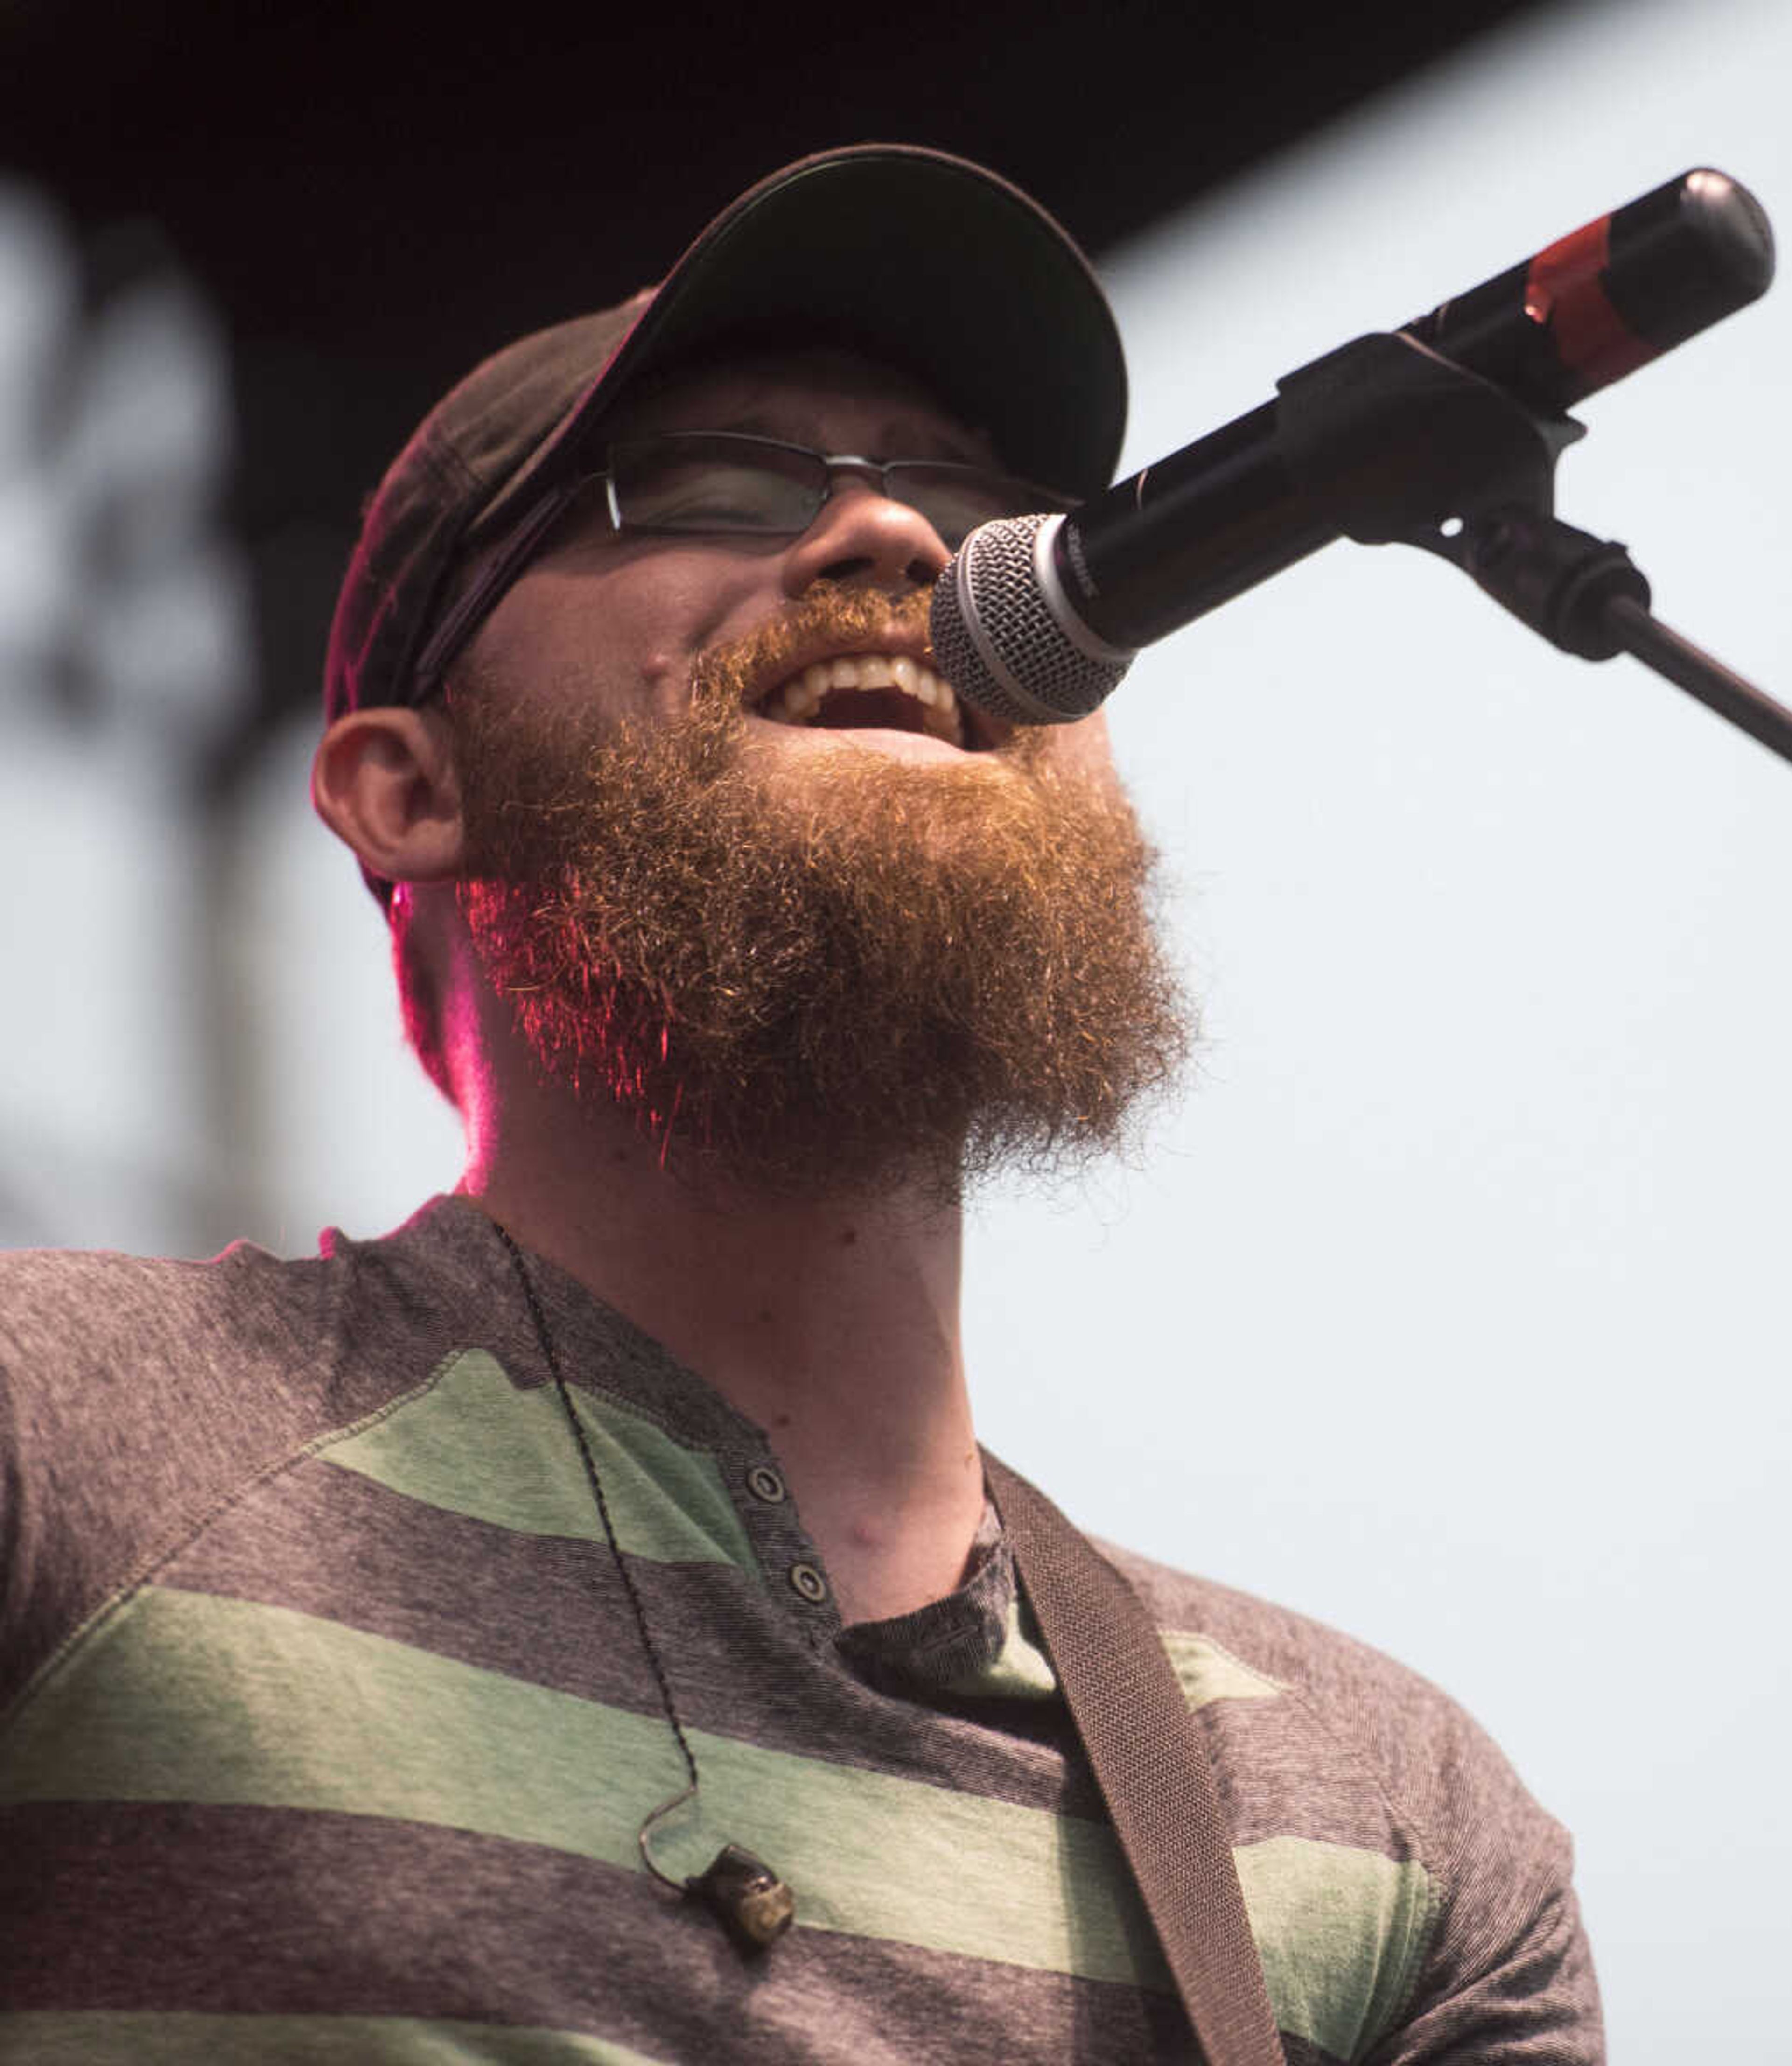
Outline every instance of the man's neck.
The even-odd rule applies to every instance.
[[[760,1198],[695,1189],[662,1169],[657,1149],[614,1114],[537,1111],[491,1128],[476,1148],[460,1189],[523,1242],[570,1274],[655,1338],[768,1433],[849,1620],[878,1619],[910,1610],[953,1590],[960,1580],[983,1509],[982,1480],[964,1379],[959,1315],[961,1220],[958,1208],[901,1189],[872,1198]]]

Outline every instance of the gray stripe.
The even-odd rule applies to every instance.
[[[566,1850],[634,1870],[641,1814],[676,1787],[679,1761],[663,1723],[533,1686],[290,1610],[161,1588],[140,1593],[111,1622],[87,1671],[67,1670],[15,1723],[0,1799],[164,1801],[310,1808],[435,1824]],[[1078,1821],[917,1780],[835,1765],[691,1729],[704,1791],[659,1838],[660,1861],[684,1873],[703,1870],[724,1834],[772,1857],[809,1890],[805,1919],[821,1927],[1087,1976],[1152,1984],[1160,1963],[1105,1824]]]
[[[641,1877],[529,1845],[358,1817],[252,1809],[99,1805],[12,1809],[0,1816],[0,1908],[18,1922],[0,1942],[0,1996],[15,2007],[421,2017],[582,2031],[663,2060],[902,2062],[949,2057],[959,2066],[1089,2058],[1118,2066],[1189,2056],[1175,2042],[1181,2014],[1169,2000],[1129,1987],[800,1928],[761,1963],[748,1968],[707,1916],[662,1894]]]
[[[257,1488],[161,1574],[170,1586],[296,1609],[463,1662],[645,1716],[660,1712],[659,1696],[608,1549],[590,1542],[532,1537],[402,1498],[371,1480],[312,1460]],[[1061,1703],[929,1697],[944,1711],[924,1733],[915,1729],[913,1702],[893,1680],[867,1684],[846,1667],[818,1673],[812,1652],[747,1574],[715,1563],[672,1566],[639,1558],[631,1566],[686,1720],[699,1728],[810,1756],[1095,1820],[1105,1813]],[[1344,1758],[1304,1700],[1286,1695],[1206,1700],[1200,1719],[1220,1768],[1249,1779],[1230,1797],[1235,1844],[1251,1845],[1287,1834],[1366,1849],[1404,1863],[1416,1856],[1365,1765]],[[724,1664],[714,1647],[718,1625],[734,1632]],[[473,1588],[488,1604],[468,1611]]]
[[[1272,1700],[1220,1701],[1202,1709],[1200,1716],[1215,1765],[1229,1776],[1228,1810],[1235,1846],[1251,1845],[1286,1835],[1365,1850],[1402,1865],[1422,1863],[1414,1833],[1398,1822],[1373,1773],[1361,1760],[1341,1754],[1339,1744],[1306,1703],[1294,1696]]]
[[[257,1488],[162,1574],[168,1585],[297,1609],[457,1660],[646,1716],[659,1713],[659,1699],[609,1551],[602,1544],[529,1536],[404,1499],[372,1481],[312,1460]],[[686,1719],[697,1728],[785,1751],[1094,1820],[1105,1813],[1061,1703],[933,1698],[947,1710],[925,1733],[914,1730],[913,1703],[892,1681],[866,1683],[846,1667],[818,1673],[809,1648],[747,1574],[718,1563],[668,1566],[639,1558],[631,1566]],[[1200,1720],[1220,1768],[1250,1778],[1230,1798],[1235,1842],[1243,1846],[1287,1834],[1369,1850],[1404,1863],[1416,1855],[1365,1766],[1344,1758],[1304,1700],[1286,1695],[1206,1700]],[[724,1664],[713,1647],[718,1624],[735,1633]],[[468,1611],[475,1587],[487,1606]]]
[[[601,1544],[524,1536],[473,1518],[406,1501],[371,1480],[310,1461],[255,1490],[160,1574],[168,1586],[290,1608],[536,1684],[647,1716],[660,1713],[659,1698],[610,1554]],[[1060,1703],[950,1702],[959,1712],[916,1730],[913,1701],[862,1682],[845,1666],[826,1671],[751,1578],[724,1565],[669,1566],[636,1559],[631,1566],[684,1718],[695,1728],[801,1754],[1095,1821],[1104,1812],[1080,1753],[1064,1761],[1074,1737]],[[718,1625],[732,1631],[725,1663],[715,1648]]]
[[[211,2066],[253,2059],[256,2066],[675,2066],[601,2039],[548,2030],[421,2019],[328,2015],[229,2017],[190,2012],[75,2011],[0,2011],[0,2057],[29,2062],[29,2066]]]

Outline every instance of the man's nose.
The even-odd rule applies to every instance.
[[[841,480],[809,527],[786,552],[784,573],[785,592],[793,598],[821,578],[899,593],[931,585],[947,562],[950,553],[929,521],[915,508],[880,493],[870,483],[860,479]]]

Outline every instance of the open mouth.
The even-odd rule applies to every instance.
[[[929,667],[906,655],[863,654],[817,661],[772,687],[752,706],[756,714],[772,722],[810,728],[879,728],[927,734],[964,750],[979,743],[969,735],[958,699],[947,681]]]

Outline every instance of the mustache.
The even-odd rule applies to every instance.
[[[716,642],[700,652],[692,669],[693,697],[699,706],[737,710],[758,691],[789,674],[798,658],[810,655],[817,646],[832,644],[845,647],[886,642],[893,634],[904,642],[926,638],[930,589],[911,589],[900,595],[822,580],[817,581],[752,632],[737,639]]]

